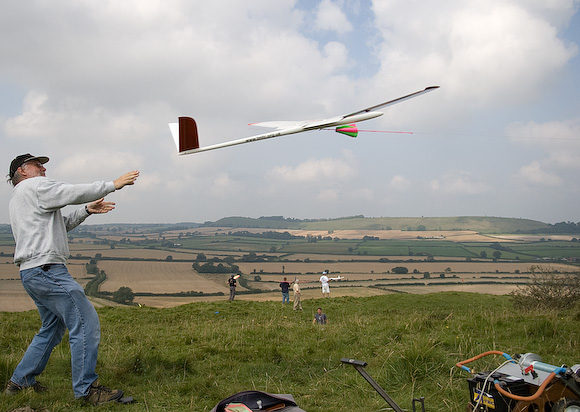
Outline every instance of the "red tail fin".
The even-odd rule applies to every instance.
[[[196,123],[194,119],[189,117],[179,117],[179,152],[183,152],[185,151],[199,148],[199,141],[197,127]]]

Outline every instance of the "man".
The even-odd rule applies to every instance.
[[[318,323],[319,324],[323,325],[328,323],[328,321],[327,317],[323,312],[322,314],[322,310],[319,306],[319,308],[317,308],[317,312],[314,316],[313,323],[313,325]]]
[[[229,300],[232,301],[235,299],[236,282],[235,275],[232,274],[228,280],[228,282],[230,290]]]
[[[40,392],[47,389],[36,381],[36,377],[44,370],[53,349],[62,339],[68,328],[71,353],[71,369],[74,396],[95,405],[120,400],[124,393],[119,390],[111,390],[100,384],[95,370],[97,361],[100,338],[100,325],[98,315],[79,284],[69,274],[65,264],[69,254],[67,232],[79,225],[91,214],[106,213],[114,209],[115,203],[104,201],[104,196],[127,185],[133,185],[139,175],[139,171],[131,171],[111,182],[100,181],[89,184],[72,184],[57,182],[46,177],[44,164],[50,161],[48,157],[25,154],[16,157],[11,163],[8,178],[14,187],[9,205],[12,232],[16,242],[14,261],[19,267],[22,284],[37,306],[42,324],[12,376],[5,390],[6,394],[13,395],[27,388]],[[82,205],[67,216],[61,215],[61,209],[66,205]]]
[[[283,304],[288,303],[289,301],[289,293],[290,283],[288,282],[286,277],[284,277],[282,282],[279,285],[281,289],[282,293],[282,300]]]
[[[323,271],[322,275],[319,280],[321,284],[322,288],[322,292],[323,298],[325,297],[329,298],[330,297],[329,280],[328,275],[327,277],[328,271]]]
[[[298,309],[303,310],[302,307],[300,299],[301,298],[300,293],[299,279],[295,279],[293,287],[294,295],[293,311],[297,311]]]

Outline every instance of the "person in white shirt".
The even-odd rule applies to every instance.
[[[300,291],[299,281],[297,278],[294,282],[293,288],[294,294],[293,310],[297,312],[298,309],[303,310],[300,298],[301,298]]]
[[[319,281],[320,281],[322,288],[322,293],[323,297],[327,297],[328,298],[330,297],[329,280],[328,275],[327,277],[328,271],[324,271],[321,276]]]

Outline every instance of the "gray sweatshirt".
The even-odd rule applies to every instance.
[[[10,218],[12,230],[16,243],[14,262],[23,270],[47,264],[64,264],[69,255],[67,232],[73,229],[84,221],[89,216],[84,207],[80,207],[67,216],[63,216],[60,209],[68,205],[75,205],[88,203],[99,199],[116,190],[113,182],[96,182],[89,184],[71,184],[59,182],[41,176],[23,180],[14,187],[9,205]]]

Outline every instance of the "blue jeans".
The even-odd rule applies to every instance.
[[[75,397],[79,398],[88,394],[90,386],[98,377],[95,371],[97,360],[100,337],[100,325],[98,316],[94,308],[85,295],[83,289],[69,274],[65,265],[61,264],[54,264],[23,270],[20,273],[22,283],[26,291],[34,301],[38,309],[42,324],[40,330],[34,337],[21,361],[14,371],[11,381],[21,386],[27,387],[35,384],[37,376],[44,370],[53,349],[62,339],[67,328],[69,331],[69,339],[71,354],[72,383]]]
[[[289,292],[282,292],[282,294],[283,300],[282,298],[283,303],[288,303],[289,301]]]

